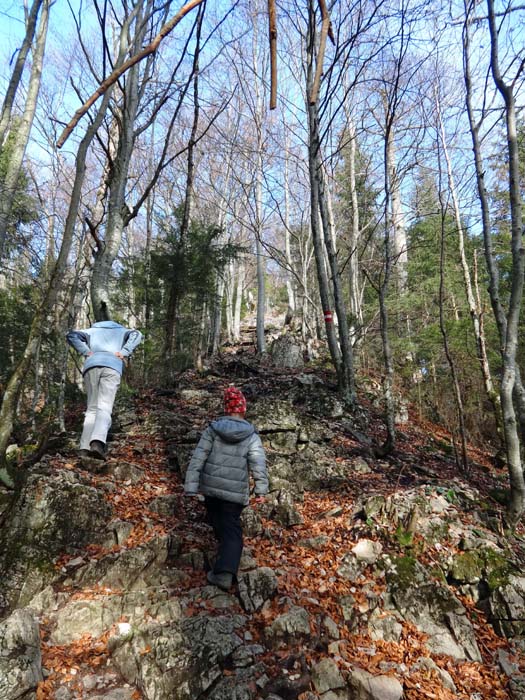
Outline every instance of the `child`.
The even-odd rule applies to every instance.
[[[224,391],[224,416],[212,422],[204,431],[190,461],[186,475],[184,488],[187,495],[204,494],[207,513],[219,544],[217,558],[213,569],[207,576],[209,582],[226,591],[230,588],[237,573],[243,547],[242,531],[240,516],[243,509],[250,501],[250,472],[255,482],[256,502],[264,501],[263,497],[268,491],[268,480],[264,450],[261,441],[252,424],[245,420],[246,400],[241,391],[233,386]]]

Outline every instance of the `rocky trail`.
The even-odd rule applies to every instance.
[[[359,416],[347,414],[322,373],[257,365],[248,351],[226,354],[206,374],[183,373],[175,390],[148,391],[120,400],[108,460],[99,474],[84,468],[74,455],[73,441],[29,468],[23,490],[15,497],[1,495],[0,699],[84,700],[289,700],[353,700],[525,698],[525,542],[522,532],[511,538],[503,536],[497,495],[507,479],[483,454],[472,451],[471,475],[461,478],[448,451],[447,435],[413,421],[400,427],[399,448],[389,461],[372,457],[371,440],[381,441],[382,425],[365,395]],[[182,494],[183,472],[204,425],[221,411],[222,389],[233,381],[248,397],[250,419],[257,425],[267,451],[271,488],[267,501],[244,511],[245,547],[238,584],[229,594],[205,583],[214,552],[213,538],[201,503]]]

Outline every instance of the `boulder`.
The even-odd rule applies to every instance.
[[[434,653],[448,655],[458,659],[470,659],[474,661],[481,661],[481,655],[477,644],[474,630],[461,603],[448,588],[433,580],[425,568],[414,558],[407,556],[397,558],[387,563],[386,579],[387,583],[387,605],[397,610],[404,619],[408,620],[429,636],[427,646]]]
[[[510,696],[512,700],[525,700],[525,674],[520,671],[519,664],[512,660],[507,651],[501,648],[498,651],[498,661],[501,668],[509,680],[509,684]]]
[[[525,577],[510,574],[506,583],[493,591],[488,602],[489,618],[497,633],[510,638],[525,635]]]
[[[276,367],[287,368],[300,369],[304,367],[303,348],[300,342],[289,332],[280,336],[274,340],[271,346],[270,351],[273,363]]]
[[[276,594],[278,586],[277,578],[273,570],[268,567],[263,567],[241,574],[239,578],[239,593],[242,605],[245,610],[249,612],[253,612],[261,608],[264,603],[269,600]]]
[[[123,549],[117,552],[111,552],[101,558],[90,561],[86,566],[79,569],[72,577],[75,583],[85,586],[97,584],[112,588],[122,588],[128,590],[135,588],[139,588],[158,583],[158,571],[163,568],[168,558],[170,539],[168,535],[160,535],[153,538],[144,544],[130,549]]]
[[[400,682],[394,677],[385,675],[374,676],[363,669],[355,668],[351,671],[348,684],[352,691],[352,700],[400,700],[403,696],[403,688]]]
[[[241,517],[242,528],[245,536],[249,538],[258,536],[262,534],[264,530],[264,526],[260,517],[254,508],[248,507],[243,510]]]
[[[50,471],[35,465],[3,525],[0,535],[0,579],[3,583],[6,606],[24,605],[58,575],[54,565],[56,558],[65,553],[74,553],[88,544],[103,543],[107,536],[106,525],[111,517],[111,509],[102,492],[85,483],[82,474],[65,469]]]
[[[416,663],[410,669],[418,671],[422,670],[434,672],[439,677],[444,687],[448,690],[455,694],[457,690],[451,675],[445,669],[441,669],[430,657],[420,657]]]
[[[136,484],[142,482],[144,479],[144,470],[136,464],[122,461],[116,462],[107,462],[107,474],[119,482],[128,482],[132,484]]]
[[[145,590],[130,592],[123,595],[109,595],[105,594],[97,598],[72,600],[62,609],[57,617],[57,622],[50,637],[52,643],[58,645],[69,644],[88,634],[99,637],[121,618],[125,618],[131,626],[138,626],[146,619],[162,624],[175,621],[181,617],[181,609],[177,598],[169,598],[167,592]]]
[[[303,608],[299,606],[292,606],[289,611],[277,617],[265,631],[265,635],[272,646],[278,647],[283,643],[290,643],[300,640],[301,638],[310,636],[310,620],[308,612]]]
[[[171,494],[160,496],[152,500],[148,505],[148,509],[164,517],[172,517],[178,512],[181,499],[178,495]]]
[[[352,549],[352,550],[343,557],[341,564],[338,569],[338,574],[342,577],[349,580],[354,580],[358,578],[367,566],[374,564],[379,558],[382,551],[382,546],[380,542],[364,539],[358,542]]]
[[[268,399],[253,406],[253,421],[258,430],[261,434],[279,431],[295,431],[299,427],[300,422],[294,409],[288,400],[276,400]]]
[[[389,642],[397,642],[400,640],[403,628],[395,614],[385,615],[382,611],[374,610],[368,620],[368,628],[371,639],[375,641],[382,640]]]
[[[177,621],[165,624],[154,622],[141,624],[140,629],[132,627],[132,637],[128,635],[117,643],[107,642],[112,651],[112,658],[123,677],[130,683],[140,688],[145,700],[193,700],[209,690],[222,675],[221,667],[243,643],[236,630],[244,623],[244,618],[237,616],[223,616],[211,617],[207,615],[191,617],[181,622]]]
[[[312,681],[315,689],[318,693],[322,694],[328,691],[336,689],[344,688],[346,685],[344,680],[335,661],[330,658],[324,658],[313,666],[311,670]]]
[[[25,697],[27,693],[35,690],[38,683],[43,679],[41,665],[41,660],[39,626],[32,611],[25,609],[18,609],[0,624],[0,699],[5,700],[14,700]]]

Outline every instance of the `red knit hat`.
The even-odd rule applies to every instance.
[[[233,414],[237,413],[241,414],[246,412],[246,399],[241,391],[235,387],[231,386],[224,390],[224,410],[226,414]]]

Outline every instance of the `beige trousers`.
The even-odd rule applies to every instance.
[[[88,370],[84,376],[84,386],[87,396],[87,408],[80,443],[80,448],[89,450],[91,441],[96,440],[106,443],[107,434],[111,425],[112,410],[115,398],[121,379],[120,373],[113,369],[104,367],[95,367]]]

